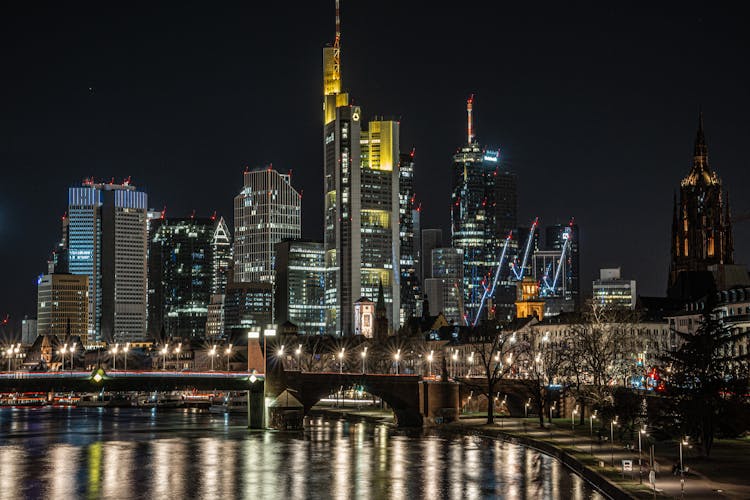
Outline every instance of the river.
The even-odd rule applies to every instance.
[[[523,447],[494,440],[448,435],[436,431],[402,430],[376,423],[352,423],[342,420],[310,419],[304,432],[247,431],[244,417],[185,410],[160,411],[129,409],[0,408],[0,499],[34,498],[63,499],[73,498],[216,499],[246,498],[251,500],[320,498],[393,499],[441,498],[576,499],[602,498],[590,486],[555,459]]]

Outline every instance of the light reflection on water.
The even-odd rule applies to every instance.
[[[492,440],[445,435],[433,432],[395,430],[383,425],[314,419],[302,433],[247,431],[245,417],[176,411],[159,413],[132,409],[49,409],[15,410],[4,408],[0,410],[0,498],[189,498],[210,499],[245,498],[252,500],[283,498],[379,499],[384,498],[508,498],[579,499],[600,498],[585,482],[553,459],[529,449]]]

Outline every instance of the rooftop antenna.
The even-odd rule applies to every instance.
[[[474,94],[471,94],[467,101],[467,116],[468,144],[472,144],[474,139],[473,127],[472,118],[472,111]]]
[[[341,36],[340,25],[340,9],[339,0],[335,0],[335,4],[336,18],[335,17],[336,27],[334,45],[333,47],[334,49],[333,61],[334,65],[334,74],[340,76],[340,40]]]

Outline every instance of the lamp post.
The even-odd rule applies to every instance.
[[[367,347],[366,345],[361,353],[362,363],[362,374],[365,374],[366,370],[365,362],[366,362],[367,351]]]
[[[578,405],[576,405],[576,407],[572,410],[571,415],[571,430],[574,431],[575,420],[575,416],[578,412]]]
[[[341,348],[341,350],[338,355],[339,360],[340,374],[344,373],[343,372],[343,361],[345,350],[345,348]]]
[[[127,364],[128,354],[130,343],[128,342],[123,348],[124,364],[124,368],[126,372],[127,370]],[[74,346],[75,348],[75,344],[74,342]]]
[[[525,418],[528,418],[528,409],[530,405],[530,398],[525,404]]]
[[[230,372],[229,364],[229,360],[232,352],[233,346],[234,345],[230,343],[226,349],[225,348],[226,362],[226,370]]]
[[[431,378],[432,374],[432,369],[433,355],[434,351],[432,350],[431,349],[430,353],[427,358],[428,359],[429,367],[429,375]]]
[[[549,411],[550,417],[550,429],[552,425],[553,412],[556,408],[556,402],[554,402],[550,407],[550,413]]]
[[[452,356],[453,366],[453,377],[456,378],[457,365],[458,357],[458,351],[456,350],[454,350],[454,352]]]
[[[639,484],[642,484],[642,442],[641,435],[646,433],[646,427],[645,425],[640,429],[639,430],[638,435],[639,457],[638,461],[639,465]]]
[[[216,345],[213,345],[212,349],[210,350],[209,351],[209,356],[211,359],[211,371],[214,371],[214,358],[216,354]]]
[[[166,370],[166,359],[168,351],[168,344],[165,344],[161,352],[162,352],[163,358],[163,370]]]
[[[110,351],[113,357],[113,365],[112,370],[115,371],[116,369],[116,355],[118,351],[119,344],[115,344],[115,346]]]
[[[175,371],[179,371],[179,360],[181,349],[181,343],[178,343],[178,345],[174,350],[176,361],[175,367]]]
[[[684,497],[684,478],[683,455],[683,445],[688,445],[688,436],[680,439],[679,447],[680,469],[681,497]]]
[[[65,354],[67,350],[67,343],[64,343],[63,347],[57,352],[61,355],[62,361],[61,371],[64,371],[65,355]],[[11,371],[10,365],[13,352],[13,348],[12,345],[8,352],[8,371]]]
[[[263,427],[267,427],[266,401],[268,382],[267,347],[267,337],[276,337],[276,329],[275,325],[268,325],[263,332],[263,348],[264,370],[263,406]],[[250,398],[248,393],[248,410],[250,403]]]
[[[590,415],[590,454],[593,455],[593,421],[597,418],[595,410],[594,413]]]
[[[394,358],[396,362],[396,372],[397,376],[399,374],[400,364],[400,354],[401,350],[400,347],[394,355]]]
[[[302,344],[299,344],[297,349],[295,351],[296,360],[296,364],[297,370],[301,371],[300,362],[300,356],[302,348]]]
[[[616,415],[615,417],[610,423],[610,435],[611,459],[613,468],[615,466],[614,461],[614,435],[613,431],[614,427],[618,425],[618,418]]]

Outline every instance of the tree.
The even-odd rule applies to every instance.
[[[501,331],[499,325],[491,321],[486,321],[473,330],[469,340],[473,349],[474,363],[481,377],[481,382],[475,382],[470,378],[463,378],[462,383],[477,393],[484,395],[487,399],[487,424],[494,424],[494,400],[497,386],[501,379],[509,372],[510,364],[507,358],[514,348],[511,341],[512,335]]]
[[[737,355],[734,350],[737,343],[749,337],[750,331],[738,328],[722,318],[721,310],[717,309],[715,294],[710,294],[704,306],[699,326],[693,334],[675,331],[682,343],[663,358],[667,366],[667,390],[673,401],[673,411],[682,431],[697,441],[704,456],[710,456],[720,417],[741,411],[747,419],[748,411],[746,396],[748,385],[748,354]]]

